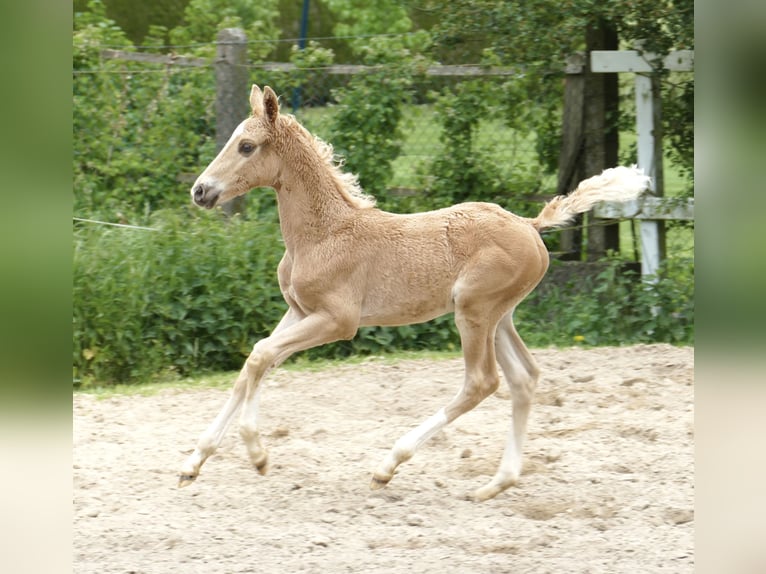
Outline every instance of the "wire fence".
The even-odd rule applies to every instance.
[[[403,145],[396,176],[391,184],[392,188],[414,188],[417,184],[412,178],[416,166],[445,152],[441,143],[442,123],[434,104],[445,90],[454,89],[462,82],[480,77],[487,83],[496,83],[514,72],[508,69],[492,70],[476,65],[431,67],[410,92],[407,101],[401,102],[404,109],[402,121]],[[347,88],[352,77],[356,74],[375,72],[385,73],[390,66],[334,65],[297,68],[291,64],[277,63],[254,63],[244,65],[253,84],[270,84],[281,97],[283,103],[309,130],[326,139],[333,119],[337,91]],[[96,68],[73,70],[75,76],[115,75],[131,79],[143,75],[172,75],[177,83],[180,77],[211,73],[214,63],[208,60],[162,56],[141,60],[142,53],[129,53],[109,50],[104,52],[105,60],[122,59],[123,65],[103,65]],[[502,117],[495,115],[479,121],[475,132],[476,146],[497,156],[497,165],[533,156],[535,152],[535,134],[531,132],[520,132],[505,125]],[[295,78],[298,74],[311,76],[297,87]],[[138,87],[139,81],[124,85],[127,91]],[[294,98],[299,93],[299,104]]]
[[[399,150],[393,163],[386,190],[394,195],[416,195],[428,187],[432,175],[429,170],[437,159],[451,156],[453,150],[444,133],[444,111],[438,110],[438,102],[446,93],[458,91],[464,82],[478,82],[497,93],[500,85],[519,75],[519,70],[472,65],[441,66],[429,65],[413,74],[412,84],[397,104],[402,112],[399,127],[390,137],[397,138]],[[215,95],[213,78],[217,57],[191,57],[178,54],[188,49],[211,48],[218,43],[198,43],[187,46],[148,46],[121,52],[118,46],[104,45],[90,48],[90,58],[74,67],[73,75],[84,93],[100,82],[115,82],[123,99],[136,101],[136,107],[141,107],[140,100],[160,101],[170,91],[177,93],[188,92],[207,101],[193,103],[208,117],[199,123],[202,136],[212,136],[215,119],[210,117]],[[395,74],[402,65],[394,62],[376,65],[346,64],[304,64],[300,66],[279,62],[246,62],[232,66],[245,69],[250,83],[271,85],[280,96],[284,111],[293,113],[311,132],[334,145],[339,154],[348,157],[358,151],[341,147],[334,139],[339,94],[349,90],[354,77],[363,74],[376,74],[384,85],[389,71]],[[516,171],[534,169],[537,183],[528,193],[546,198],[555,192],[556,175],[538,168],[538,136],[533,129],[525,130],[509,126],[507,109],[490,103],[470,129],[471,147],[498,171],[498,177],[511,181],[520,179]],[[374,122],[375,95],[371,94],[369,103],[371,123],[367,124],[362,114],[356,127],[360,134],[376,130]],[[178,162],[177,180],[188,184],[189,174],[201,167]],[[87,131],[92,128],[75,123],[75,131]],[[313,38],[314,42],[339,38]],[[145,92],[153,90],[156,94],[147,96]],[[248,39],[247,45],[260,42]],[[75,98],[76,109],[80,102]]]
[[[531,71],[512,67],[490,67],[473,64],[442,66],[422,62],[408,77],[409,86],[393,104],[401,113],[397,128],[381,138],[379,116],[381,112],[375,91],[360,92],[354,105],[368,111],[355,115],[354,138],[339,137],[338,119],[357,78],[369,76],[383,89],[401,74],[402,62],[326,64],[321,59],[295,62],[231,61],[228,68],[244,70],[248,83],[272,86],[281,98],[283,111],[293,113],[312,133],[333,144],[346,163],[387,139],[396,140],[397,150],[385,182],[384,198],[427,198],[425,203],[415,204],[414,208],[435,207],[462,200],[492,201],[526,216],[539,210],[539,204],[560,192],[556,163],[562,126],[556,110],[539,108],[545,120],[526,125],[513,114],[529,114],[540,102],[519,99],[512,92],[530,77]],[[212,53],[222,42],[144,46],[126,51],[115,45],[91,46],[75,54],[75,212],[82,223],[114,220],[147,223],[135,213],[188,202],[188,186],[216,153],[216,113],[215,96],[221,55]],[[434,180],[445,177],[438,170],[461,153],[447,131],[453,116],[467,111],[444,104],[446,96],[473,90],[477,111],[463,144],[469,146],[471,156],[481,158],[476,171],[492,172],[468,182],[464,194],[433,201]],[[563,80],[565,70],[534,70],[534,73]],[[247,113],[245,88],[240,109],[232,111],[239,122]],[[589,219],[589,227],[600,227],[616,222],[611,219]],[[125,214],[125,197],[134,202],[132,214]],[[245,47],[264,43],[259,40],[245,40]],[[333,41],[339,38],[310,38],[315,42]],[[457,186],[468,180],[456,173]],[[184,55],[198,50],[208,56]],[[276,41],[295,44],[295,38]],[[371,192],[381,200],[380,190]]]

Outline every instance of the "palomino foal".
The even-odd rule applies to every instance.
[[[497,363],[501,366],[512,395],[512,422],[499,468],[489,483],[475,491],[475,500],[490,499],[518,481],[522,466],[522,449],[531,401],[540,370],[517,333],[511,317],[516,306],[533,290],[545,273],[550,260],[539,231],[566,223],[601,200],[623,201],[635,198],[648,187],[650,179],[634,168],[616,167],[584,181],[570,195],[553,198],[535,218],[519,217],[491,203],[466,203],[430,212],[414,214],[393,214],[376,209],[373,200],[361,191],[354,176],[342,172],[333,160],[332,148],[311,135],[292,116],[280,115],[278,99],[272,89],[253,86],[250,96],[252,115],[238,126],[221,152],[198,178],[190,192],[195,204],[210,209],[255,187],[268,186],[276,190],[281,229],[286,249],[277,271],[280,287],[289,309],[270,336],[255,343],[222,410],[199,439],[198,444],[181,469],[179,486],[189,485],[198,475],[203,462],[215,451],[234,416],[242,408],[238,428],[255,469],[264,474],[269,458],[259,439],[257,416],[261,381],[267,371],[298,351],[354,336],[360,326],[409,324],[426,321],[453,311],[464,353],[465,375],[462,387],[446,406],[399,439],[373,475],[371,488],[381,488],[391,480],[398,465],[410,458],[427,439],[495,391],[499,383]]]

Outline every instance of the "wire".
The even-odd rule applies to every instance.
[[[88,70],[72,70],[73,75],[85,75],[104,74],[123,75],[127,76],[147,74],[168,74],[168,69],[140,70],[116,70],[94,69]],[[183,68],[179,67],[173,67],[172,73],[187,72],[191,70],[203,70],[207,68],[195,67],[197,68],[187,67]]]
[[[163,50],[169,50],[189,48],[197,48],[207,46],[215,46],[219,42],[213,41],[187,44],[167,45],[142,45],[132,46],[104,44],[102,45],[95,44],[90,47],[103,49],[132,50],[140,51]],[[324,41],[397,37],[404,37],[416,35],[419,32],[403,32],[398,33],[360,34],[355,35],[323,36],[307,37],[306,41]],[[276,39],[250,39],[245,42],[248,44],[268,44],[297,43],[301,38],[278,38]]]
[[[76,217],[73,217],[73,220],[78,222],[94,224],[124,228],[140,230],[156,231],[160,231],[159,229],[148,227],[108,222]]]

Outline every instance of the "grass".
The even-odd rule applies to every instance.
[[[161,374],[149,381],[132,384],[121,384],[100,386],[96,385],[74,390],[74,394],[84,394],[94,396],[99,399],[106,399],[116,396],[152,396],[167,390],[230,389],[237,377],[238,371],[224,371],[201,374],[190,377],[180,377],[171,373]],[[299,353],[278,368],[293,372],[320,372],[346,365],[361,365],[371,362],[393,364],[407,360],[447,360],[462,357],[461,351],[397,351],[379,355],[354,355],[341,359],[311,359]]]

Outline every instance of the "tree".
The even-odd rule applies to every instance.
[[[134,45],[142,45],[152,26],[161,26],[166,30],[179,25],[183,17],[184,9],[190,0],[157,0],[147,1],[125,0],[104,0],[105,16],[113,20],[124,32]],[[89,0],[74,0],[73,5],[75,12],[84,12],[87,8]],[[162,44],[166,44],[167,38],[163,38]]]
[[[279,31],[276,25],[278,14],[278,0],[261,0],[254,2],[247,0],[191,0],[184,11],[184,18],[181,25],[171,30],[169,36],[172,44],[185,47],[187,51],[200,55],[212,56],[215,52],[214,42],[219,31],[225,28],[242,28],[250,40],[248,47],[248,55],[251,61],[261,61],[275,49],[274,41],[279,37]]]
[[[500,0],[456,0],[446,3],[435,0],[426,0],[424,7],[438,13],[440,17],[435,32],[435,42],[440,47],[442,56],[457,54],[479,41],[483,46],[490,46],[505,63],[525,64],[542,63],[551,67],[562,66],[570,54],[585,47],[585,31],[596,22],[603,21],[614,27],[623,43],[629,45],[638,40],[646,40],[646,49],[658,53],[666,53],[673,49],[693,49],[693,0],[632,0],[628,2],[617,0],[519,0],[512,2]]]
[[[674,49],[693,48],[693,0],[632,0],[628,2],[613,0],[521,0],[513,2],[498,0],[457,0],[447,3],[430,0],[424,5],[442,16],[434,32],[434,55],[444,61],[464,61],[490,49],[499,63],[520,67],[532,81],[526,82],[526,97],[507,100],[509,118],[515,116],[526,100],[538,100],[542,94],[551,100],[561,99],[561,86],[549,81],[558,78],[568,56],[580,50],[617,49],[619,45],[632,47],[641,40],[644,51],[662,55]],[[584,143],[586,157],[583,176],[588,176],[617,162],[617,127],[620,120],[616,77],[603,74],[586,74]],[[681,93],[665,99],[672,102],[664,125],[672,156],[691,177],[693,141],[693,79],[679,84],[666,83],[663,88]],[[614,246],[618,236],[615,230],[605,234],[603,228],[590,233],[600,251]]]
[[[336,18],[334,29],[335,36],[358,36],[374,34],[397,34],[412,31],[412,22],[403,3],[397,0],[381,0],[372,4],[366,0],[323,0]]]

